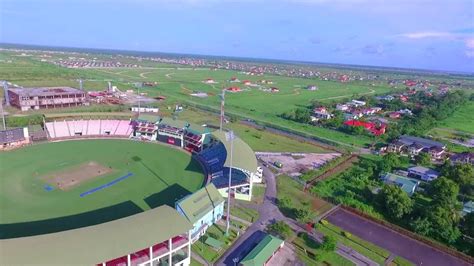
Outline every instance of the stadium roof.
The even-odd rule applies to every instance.
[[[194,224],[196,222],[203,217],[217,206],[225,201],[224,199],[214,185],[211,183],[176,203],[181,209],[190,222]]]
[[[250,252],[248,255],[243,258],[240,264],[246,266],[250,266],[265,265],[268,259],[272,257],[274,252],[278,250],[278,249],[284,241],[280,239],[270,235],[266,235]]]
[[[254,173],[258,166],[256,157],[254,151],[243,141],[239,138],[235,136],[233,148],[233,167],[243,169],[250,172]],[[217,130],[212,133],[214,137],[220,140],[225,146],[227,153],[230,153],[230,142],[226,140],[225,132]],[[230,155],[228,155],[225,162],[224,166],[229,167],[230,165]]]
[[[124,218],[101,224],[87,227],[55,233],[35,236],[0,240],[0,265],[93,265],[111,260],[143,249],[189,231],[193,227],[187,220],[171,207],[165,205],[157,208]]]

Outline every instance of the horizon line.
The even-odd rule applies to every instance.
[[[109,52],[121,52],[152,53],[158,53],[166,55],[174,55],[191,56],[204,58],[207,57],[213,57],[217,59],[232,59],[236,61],[241,61],[249,63],[252,61],[256,61],[260,63],[264,63],[264,61],[276,61],[277,64],[288,63],[295,65],[322,65],[352,69],[357,68],[361,69],[379,71],[390,70],[394,70],[398,72],[409,72],[429,74],[462,75],[474,76],[474,71],[470,72],[464,71],[429,69],[418,68],[396,67],[391,66],[371,65],[337,63],[324,62],[308,61],[289,59],[270,58],[248,57],[243,57],[223,55],[199,54],[172,52],[167,52],[144,50],[118,49],[85,47],[67,46],[61,46],[38,44],[12,43],[4,42],[0,42],[0,48],[5,45],[8,46],[20,46],[42,48],[47,48],[51,50],[55,48],[60,49],[70,49],[70,52],[81,52],[79,50],[90,50],[103,51],[104,53],[113,54]],[[36,49],[28,49],[32,51]],[[250,60],[250,61],[245,61],[245,59]]]

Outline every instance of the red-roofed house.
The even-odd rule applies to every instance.
[[[348,126],[360,126],[365,128],[374,135],[377,136],[379,136],[385,133],[386,129],[386,125],[384,124],[380,124],[380,126],[377,126],[376,124],[368,122],[365,122],[357,120],[349,120],[343,123]]]
[[[242,91],[241,88],[237,87],[230,87],[226,89],[227,91],[232,92],[241,92]]]

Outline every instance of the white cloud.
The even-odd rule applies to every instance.
[[[433,31],[423,31],[419,32],[415,32],[400,34],[398,36],[410,39],[417,39],[436,38],[451,38],[454,36],[453,34],[449,32]]]
[[[474,38],[469,38],[465,40],[465,47],[466,45],[465,55],[469,58],[474,58]]]

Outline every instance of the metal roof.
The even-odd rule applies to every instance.
[[[181,200],[176,203],[183,212],[190,222],[194,224],[196,222],[220,204],[224,202],[224,199],[214,185],[211,183],[192,194]]]
[[[417,144],[421,145],[426,148],[437,147],[445,147],[446,145],[442,143],[428,139],[417,137],[405,135],[401,135],[403,136],[400,136],[399,141],[405,144],[406,145],[411,145],[416,143]]]
[[[256,157],[254,152],[247,143],[246,143],[239,138],[235,136],[233,147],[233,167],[242,169],[248,171],[252,173],[256,172],[258,165]],[[224,166],[230,167],[230,148],[231,144],[229,140],[227,142],[225,134],[227,132],[217,130],[217,131],[212,132],[212,135],[223,143],[227,151],[228,155],[225,162]]]
[[[40,87],[36,88],[15,88],[7,89],[19,95],[27,97],[42,96],[52,96],[56,95],[75,94],[83,94],[86,92],[85,91],[78,89],[70,87]]]
[[[264,265],[270,257],[272,257],[274,252],[278,250],[278,249],[284,241],[280,239],[270,235],[266,235],[250,252],[248,255],[243,258],[240,264],[246,266],[251,266]]]
[[[187,220],[171,207],[165,205],[132,216],[97,225],[55,233],[26,237],[0,240],[0,265],[92,265],[108,261],[143,249],[189,231],[193,227]]]

